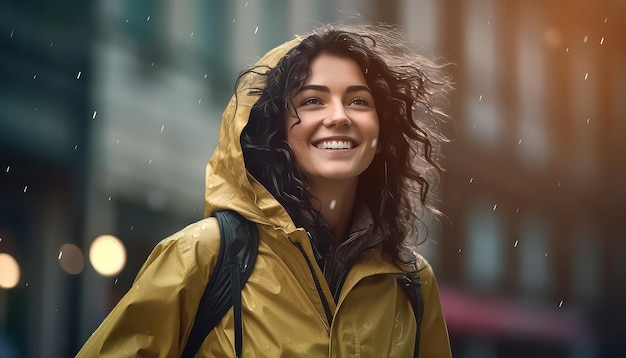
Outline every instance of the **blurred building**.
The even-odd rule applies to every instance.
[[[448,131],[453,140],[446,151],[446,176],[442,192],[444,219],[435,225],[423,251],[438,274],[455,357],[616,357],[626,353],[622,323],[626,317],[621,304],[626,298],[626,240],[619,227],[626,209],[626,146],[620,138],[626,134],[626,104],[622,99],[626,81],[626,43],[620,38],[626,29],[626,4],[617,0],[592,1],[399,0],[385,1],[326,0],[190,1],[68,1],[62,4],[11,1],[0,6],[0,199],[0,255],[11,256],[20,268],[16,287],[0,287],[0,357],[72,356],[128,288],[155,243],[203,215],[204,167],[216,144],[221,112],[232,92],[237,72],[251,64],[268,49],[318,25],[343,19],[357,11],[366,19],[401,25],[422,54],[442,57],[454,64],[447,67],[457,84],[447,109],[452,118]],[[119,238],[127,255],[122,270],[106,277],[90,257],[91,244],[102,234]],[[3,258],[0,279],[4,280],[11,266]]]

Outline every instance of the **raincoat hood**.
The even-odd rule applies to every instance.
[[[209,217],[215,211],[227,209],[235,210],[252,221],[284,230],[288,232],[295,230],[295,226],[286,211],[270,192],[265,189],[247,170],[245,166],[240,140],[240,136],[249,119],[252,108],[260,96],[249,93],[251,88],[260,88],[264,87],[265,75],[247,74],[240,82],[236,90],[236,94],[232,97],[223,113],[218,145],[207,166],[206,173],[204,216]],[[254,66],[260,69],[273,68],[286,53],[300,43],[302,38],[298,37],[273,49],[263,56]]]

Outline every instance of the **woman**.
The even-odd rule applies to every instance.
[[[181,356],[203,291],[215,265],[219,246],[219,227],[211,215],[218,210],[233,209],[257,225],[260,243],[254,269],[241,293],[243,310],[243,357],[308,356],[413,357],[417,327],[411,304],[396,277],[412,272],[420,276],[424,308],[419,337],[419,357],[450,357],[450,349],[435,279],[430,265],[416,253],[416,247],[426,234],[426,224],[434,200],[430,188],[439,181],[441,171],[436,158],[441,137],[436,134],[437,111],[434,100],[449,88],[449,82],[437,72],[438,67],[409,51],[398,33],[384,26],[325,27],[275,48],[239,77],[236,93],[223,114],[219,144],[206,170],[205,219],[160,242],[142,267],[133,286],[80,351],[78,356]],[[233,356],[233,315],[231,309],[205,339],[197,356]]]

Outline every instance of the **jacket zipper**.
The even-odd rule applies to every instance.
[[[301,253],[305,259],[308,267],[312,275],[319,296],[322,302],[323,306],[327,319],[329,327],[330,327],[332,323],[333,315],[331,311],[330,306],[323,292],[319,279],[309,258],[300,242],[292,242],[298,249]]]

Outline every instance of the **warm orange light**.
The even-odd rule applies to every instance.
[[[117,274],[122,270],[125,265],[126,259],[126,251],[124,245],[117,237],[110,235],[103,235],[96,238],[91,245],[89,252],[89,258],[92,265],[98,273],[104,276],[112,276]]]
[[[10,289],[14,287],[18,284],[20,277],[20,269],[18,264],[16,260],[10,255],[5,253],[0,253],[0,288]]]

